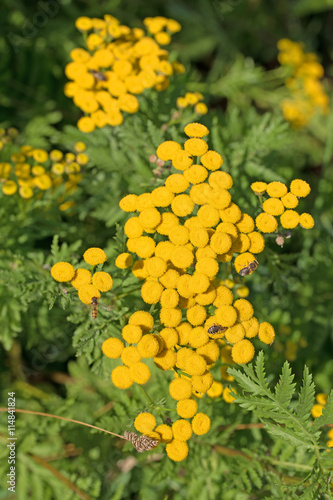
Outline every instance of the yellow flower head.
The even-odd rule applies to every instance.
[[[240,221],[242,217],[242,213],[240,209],[237,205],[232,202],[226,209],[220,210],[220,215],[221,219],[223,222],[227,222],[235,224]]]
[[[152,199],[156,207],[166,207],[170,205],[174,197],[174,195],[167,187],[161,186],[152,191]]]
[[[207,178],[208,174],[207,169],[205,168],[201,165],[193,165],[186,169],[184,173],[184,177],[189,183],[193,184],[197,184],[201,183]]]
[[[260,340],[265,343],[268,344],[272,344],[274,340],[275,336],[274,328],[271,324],[267,322],[262,322],[259,327],[259,331],[258,335]]]
[[[202,346],[198,348],[196,352],[204,357],[208,365],[215,363],[219,357],[220,351],[219,353],[219,348],[215,340],[210,340],[209,342]]]
[[[281,200],[284,206],[289,209],[292,209],[298,206],[298,202],[299,204],[297,196],[289,192],[285,195],[281,197]]]
[[[290,188],[290,192],[297,196],[298,197],[305,197],[310,193],[311,189],[308,183],[302,180],[298,179],[291,181]]]
[[[189,124],[185,126],[184,131],[186,135],[192,138],[201,138],[209,134],[209,131],[207,127],[199,123],[194,122]]]
[[[251,319],[254,313],[253,307],[251,303],[248,301],[244,299],[239,299],[234,302],[233,307],[236,308],[238,321],[246,321]]]
[[[232,402],[236,399],[235,398],[231,393],[231,392],[230,388],[226,387],[223,391],[223,399],[228,403],[234,403]]]
[[[180,322],[182,317],[182,313],[181,309],[175,308],[166,308],[162,307],[160,311],[160,322],[167,327],[174,327],[178,326]]]
[[[139,260],[135,262],[132,267],[132,272],[135,277],[142,280],[148,277],[148,273],[146,269],[145,261],[143,260]]]
[[[217,398],[222,395],[223,389],[223,384],[217,381],[214,381],[211,387],[207,392],[207,395],[212,398]]]
[[[187,151],[183,150],[178,150],[173,157],[172,162],[174,167],[178,170],[184,171],[190,167],[193,163],[193,157]]]
[[[267,183],[263,182],[255,182],[251,184],[251,188],[253,192],[257,195],[263,195],[266,191],[267,187]]]
[[[156,304],[160,299],[161,295],[163,291],[163,286],[159,283],[158,282],[153,280],[150,280],[145,282],[141,288],[141,295],[144,301],[148,304]]]
[[[158,355],[154,357],[154,362],[157,367],[162,370],[170,370],[175,366],[177,359],[176,353],[175,353],[173,349],[163,349]]]
[[[193,432],[198,435],[202,435],[206,434],[209,430],[211,426],[211,422],[209,417],[206,414],[202,413],[197,413],[192,420],[191,424],[192,426]]]
[[[187,443],[185,442],[173,439],[171,442],[167,443],[166,448],[166,452],[169,458],[174,461],[180,461],[184,460],[187,456],[189,451]]]
[[[61,282],[67,282],[72,280],[74,276],[75,272],[75,271],[74,267],[70,264],[66,262],[57,262],[51,269],[51,275],[56,281]]]
[[[2,192],[6,195],[14,195],[17,190],[17,185],[14,181],[10,180],[8,180],[4,182],[2,188]]]
[[[133,194],[130,194],[121,199],[119,203],[119,206],[123,211],[128,212],[135,212],[137,209],[137,200],[138,196]]]
[[[160,349],[160,346],[158,340],[151,334],[145,334],[140,340],[137,345],[140,355],[144,358],[151,358],[157,355]]]
[[[83,256],[84,260],[89,264],[93,266],[97,265],[98,264],[103,263],[106,261],[107,257],[105,253],[102,249],[95,247],[94,247],[87,249]]]
[[[324,408],[323,406],[319,404],[316,404],[312,407],[311,412],[311,413],[314,418],[316,418],[322,415],[323,409]]]
[[[115,265],[120,269],[125,269],[129,268],[132,264],[133,259],[130,253],[122,253],[118,255],[115,261]]]
[[[205,257],[198,260],[197,261],[195,266],[195,270],[200,273],[206,274],[209,278],[211,278],[215,277],[219,270],[219,266],[217,260],[211,257]]]
[[[208,146],[206,142],[202,139],[198,138],[191,138],[186,141],[185,140],[184,148],[190,155],[195,156],[200,156],[204,155],[207,151],[208,150]]]
[[[314,221],[313,217],[309,214],[308,213],[304,213],[300,215],[300,217],[299,222],[301,227],[305,229],[311,229],[313,226],[314,228]]]
[[[238,364],[245,364],[249,362],[253,359],[255,351],[254,348],[253,344],[248,340],[247,339],[243,339],[235,344],[232,348],[231,354],[232,354],[233,361]]]
[[[278,224],[274,216],[266,213],[260,213],[256,218],[256,225],[259,230],[265,233],[270,233],[274,232],[277,228]],[[284,215],[283,213],[282,216]]]
[[[143,210],[142,211],[139,216],[139,222],[143,228],[147,229],[151,229],[154,228],[160,224],[161,220],[161,215],[159,211],[155,208],[147,208]]]
[[[173,226],[170,230],[168,235],[171,242],[176,245],[184,245],[188,242],[189,238],[189,231],[186,227],[179,224],[177,226]]]
[[[85,304],[91,304],[91,301],[93,297],[100,298],[100,292],[97,287],[91,284],[83,284],[85,285],[81,285],[78,289],[78,295],[80,300]]]
[[[245,335],[245,330],[242,324],[238,323],[226,330],[225,336],[226,340],[231,344],[235,344],[243,339]]]
[[[201,115],[205,115],[208,111],[208,108],[206,104],[200,102],[195,105],[194,110],[195,112]]]
[[[160,436],[160,441],[163,443],[167,443],[171,441],[173,436],[171,427],[168,425],[164,424],[160,424],[155,428],[155,432],[157,432]]]
[[[284,206],[281,200],[277,198],[270,198],[266,200],[265,200],[263,204],[263,209],[267,214],[274,215],[274,216],[281,215],[284,211]]]
[[[142,337],[142,330],[139,326],[130,324],[127,324],[122,330],[122,336],[127,343],[131,344],[139,342]]]
[[[179,295],[177,291],[172,289],[167,289],[162,292],[160,300],[161,306],[164,308],[174,308],[178,305],[179,299]]]
[[[277,181],[268,184],[266,189],[267,193],[270,197],[276,198],[280,198],[285,195],[286,195],[288,190],[286,186],[286,185],[281,182]],[[275,214],[278,215],[280,214]]]
[[[174,198],[171,204],[171,208],[174,214],[178,216],[184,217],[191,214],[194,208],[194,203],[188,194],[180,194]]]
[[[193,432],[192,429],[191,425],[189,421],[182,419],[180,419],[175,421],[172,425],[172,430],[174,439],[185,442],[191,438]]]
[[[184,400],[188,400],[190,397],[192,393],[192,386],[190,381],[186,379],[182,378],[176,378],[170,383],[169,388],[170,396],[177,401]]]
[[[101,271],[102,272],[97,272],[93,275],[92,280],[93,285],[97,287],[99,291],[106,292],[110,290],[112,288],[113,282],[111,275],[105,272]]]
[[[143,434],[144,434],[153,430],[156,426],[156,418],[151,413],[147,412],[141,412],[136,418],[134,422],[134,426],[137,430]]]
[[[183,399],[177,402],[177,414],[183,418],[192,418],[197,412],[198,406],[198,404],[195,400],[190,398],[191,399]]]
[[[180,144],[174,141],[166,141],[164,142],[158,146],[156,153],[158,157],[159,158],[164,161],[172,160],[175,155],[181,148]]]
[[[300,218],[299,214],[296,211],[292,210],[287,210],[281,215],[280,220],[281,224],[284,228],[288,229],[292,229],[296,227],[299,224]]]
[[[248,234],[249,240],[250,238],[250,243],[249,252],[255,254],[259,253],[263,251],[265,246],[265,241],[262,235],[255,231],[253,232]]]
[[[116,366],[118,367],[114,368],[111,374],[111,379],[116,388],[123,389],[127,389],[133,385],[133,380],[131,376],[129,367],[125,366]]]
[[[109,358],[114,359],[119,359],[124,349],[124,345],[122,341],[116,338],[111,337],[109,338],[103,342],[102,346],[102,350],[105,355]]]
[[[171,259],[172,264],[176,267],[181,269],[185,269],[189,267],[192,263],[194,259],[193,253],[190,249],[185,246],[179,245],[180,246],[175,246],[172,252]]]
[[[207,151],[208,147],[207,147],[205,152],[200,154],[202,154],[202,155],[200,159],[201,162],[203,166],[204,166],[209,170],[213,171],[217,170],[221,167],[223,163],[223,159],[221,155],[213,150],[209,150]]]
[[[151,314],[145,311],[137,311],[131,315],[128,322],[131,325],[135,325],[140,326],[143,332],[146,333],[150,331],[153,328],[154,322],[153,318]]]
[[[134,382],[141,385],[147,383],[151,375],[149,367],[144,363],[140,361],[134,363],[129,366],[130,372],[130,374]],[[135,349],[134,346],[133,349]]]
[[[220,324],[224,327],[230,327],[234,325],[237,319],[237,311],[233,306],[229,305],[222,305],[216,309],[215,313],[216,319],[219,325]]]
[[[79,268],[75,271],[75,275],[71,281],[72,286],[77,289],[81,287],[82,285],[89,284],[91,283],[92,275],[90,271],[86,269],[80,268]]]

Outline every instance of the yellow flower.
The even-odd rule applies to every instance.
[[[245,335],[245,330],[243,326],[239,323],[238,323],[233,326],[229,328],[228,329],[225,333],[225,336],[226,340],[232,344],[235,344],[243,339]]]
[[[183,150],[178,150],[173,157],[172,161],[173,165],[176,169],[184,171],[190,167],[193,163],[193,158],[187,151]]]
[[[109,338],[103,342],[102,346],[102,350],[105,355],[109,358],[114,359],[119,359],[124,349],[124,345],[122,341],[116,338],[111,337]]]
[[[202,115],[204,115],[208,112],[208,108],[206,104],[204,103],[197,103],[194,108],[194,111],[199,114]]]
[[[90,117],[86,116],[84,116],[79,119],[77,123],[77,126],[79,130],[85,133],[89,133],[95,130],[95,124],[94,122]]]
[[[148,432],[153,431],[153,430],[156,426],[156,421],[155,416],[148,412],[142,412],[136,417],[134,422],[134,426],[137,430],[143,434],[145,434]]]
[[[283,204],[286,208],[291,209],[297,207],[298,203],[299,203],[298,200],[297,196],[289,192],[285,195],[281,197],[281,200]]]
[[[260,340],[265,343],[268,344],[272,344],[274,340],[275,336],[274,328],[271,324],[267,322],[262,322],[259,327],[259,331],[258,335]]]
[[[2,187],[2,192],[6,195],[14,195],[17,190],[17,185],[14,181],[10,180],[6,180],[8,181],[5,181]]]
[[[180,309],[176,308],[166,308],[162,307],[160,310],[160,322],[167,327],[173,327],[178,326],[180,322],[182,317],[182,313]]]
[[[92,29],[92,19],[91,19],[88,17],[83,16],[76,19],[75,24],[76,28],[81,31],[88,31]]]
[[[160,441],[163,443],[167,443],[171,441],[173,436],[171,427],[168,425],[164,424],[160,424],[155,428],[155,432],[157,432],[160,436]]]
[[[216,231],[220,231],[224,233],[228,234],[233,238],[231,239],[236,239],[238,235],[238,230],[235,224],[233,224],[229,222],[222,222],[216,227]]]
[[[178,216],[184,217],[192,213],[192,212],[194,208],[194,204],[192,200],[189,195],[184,194],[180,194],[174,198],[171,204],[171,208],[174,214]]]
[[[281,215],[280,220],[280,222],[283,227],[287,229],[291,229],[296,227],[299,224],[300,218],[299,214],[296,211],[292,210],[287,210]]]
[[[285,195],[286,195],[288,190],[286,186],[286,185],[281,182],[277,181],[268,184],[266,189],[267,193],[270,197],[276,198],[280,198]]]
[[[209,430],[211,426],[211,422],[209,417],[206,414],[202,413],[197,413],[192,420],[191,424],[192,426],[193,432],[198,435],[202,435],[206,434]]]
[[[147,383],[150,377],[150,370],[148,366],[144,363],[140,361],[135,363],[134,363],[129,366],[130,372],[130,374],[134,382],[141,385]]]
[[[314,221],[313,217],[309,214],[308,213],[304,213],[300,215],[300,217],[299,222],[301,227],[307,229],[311,229],[313,226],[314,228]]]
[[[177,331],[173,328],[165,328],[160,331],[160,335],[164,342],[167,348],[170,349],[174,347],[179,341],[179,337]]]
[[[223,222],[227,222],[235,224],[241,220],[242,214],[242,213],[240,209],[236,204],[232,203],[225,209],[221,210],[220,211],[220,215],[221,219]]]
[[[160,186],[152,191],[152,198],[154,203],[156,207],[166,207],[170,205],[174,197],[174,194],[168,188],[164,186]]]
[[[237,272],[238,274],[242,268],[249,266],[248,265],[249,263],[254,261],[255,260],[256,260],[253,254],[248,252],[246,252],[244,253],[239,255],[235,258],[234,262],[234,266]]]
[[[236,239],[233,243],[231,248],[232,252],[240,253],[244,253],[245,252],[249,249],[250,245],[250,240],[248,236],[246,234],[240,233]]]
[[[111,374],[111,379],[116,388],[123,389],[127,389],[133,385],[133,381],[130,374],[130,369],[126,366],[116,366],[118,367],[114,368]]]
[[[143,233],[143,228],[140,223],[138,217],[131,217],[131,218],[127,220],[124,226],[124,231],[127,237],[130,238],[139,238]],[[130,255],[128,254],[120,254],[123,255]]]
[[[143,332],[146,333],[150,331],[153,328],[154,322],[153,318],[151,314],[145,311],[137,311],[131,315],[128,322],[131,325],[135,325],[140,326]]]
[[[201,183],[207,178],[208,174],[207,169],[204,167],[200,165],[193,165],[191,166],[185,170],[184,174],[184,178],[189,182],[192,184],[196,184]]]
[[[159,158],[164,161],[172,160],[175,155],[181,148],[180,144],[174,141],[166,141],[164,142],[158,146],[156,153],[158,157]]]
[[[209,239],[209,236],[207,231],[205,228],[193,227],[194,228],[190,228],[190,233],[189,238],[190,236],[190,242],[196,247],[201,248],[205,247],[208,243]]]
[[[188,242],[189,238],[189,231],[185,226],[181,226],[179,223],[177,226],[173,226],[170,230],[168,235],[171,242],[176,245],[184,245]]]
[[[184,148],[190,155],[195,156],[199,156],[203,155],[207,152],[208,148],[208,146],[206,142],[202,139],[198,138],[191,138],[186,141],[185,140]]]
[[[176,288],[179,276],[179,272],[173,269],[168,269],[168,270],[159,280],[162,285],[166,288]]]
[[[158,233],[164,235],[168,235],[170,231],[171,228],[178,225],[179,224],[179,220],[177,216],[173,214],[168,212],[165,212],[161,214],[161,222],[157,227],[156,229]],[[169,242],[159,242],[164,244],[165,243],[172,244]],[[156,251],[159,246],[159,243],[156,247]]]
[[[209,134],[209,129],[205,126],[199,123],[194,122],[185,126],[184,131],[186,135],[192,138],[201,138]]]
[[[234,403],[232,402],[236,399],[234,398],[236,397],[232,396],[230,388],[226,387],[223,391],[223,399],[228,403]],[[234,391],[235,393],[235,390]]]
[[[290,192],[297,196],[298,197],[305,197],[310,193],[311,189],[308,183],[302,180],[298,179],[291,181],[290,188]]]
[[[105,272],[101,271],[102,272],[97,272],[93,275],[92,280],[93,285],[97,287],[99,291],[105,292],[109,291],[112,288],[113,282],[111,275]]]
[[[258,334],[259,330],[259,323],[257,319],[258,318],[252,317],[250,320],[242,321],[242,326],[244,327],[245,331],[245,336],[248,338],[252,338],[256,336]]]
[[[192,393],[192,386],[190,381],[186,379],[182,378],[176,378],[170,383],[169,388],[169,392],[171,397],[177,401],[184,400],[188,400],[190,397]]]
[[[253,232],[254,228],[254,221],[252,217],[245,213],[243,213],[241,218],[239,222],[236,223],[236,228],[242,233],[249,233]]]
[[[174,461],[180,461],[184,460],[187,456],[189,451],[188,446],[186,442],[180,441],[173,439],[171,442],[167,443],[166,448],[166,452],[169,458]]]
[[[223,159],[221,155],[213,150],[209,150],[207,151],[208,147],[207,147],[205,152],[200,154],[202,154],[200,160],[203,166],[205,166],[208,170],[212,170],[213,171],[217,170],[221,167],[223,163]]]
[[[167,30],[168,30],[173,33],[179,32],[181,29],[181,24],[177,21],[173,19],[167,19],[166,26]]]
[[[155,208],[147,208],[143,210],[142,211],[139,216],[139,222],[143,228],[147,229],[151,229],[156,227],[161,221],[161,215],[159,211]]]
[[[194,258],[193,254],[191,250],[185,246],[184,246],[178,245],[180,246],[175,246],[172,252],[171,259],[172,264],[176,267],[180,268],[181,269],[185,269],[189,267],[193,262]]]
[[[91,283],[92,275],[90,271],[86,269],[80,268],[78,268],[75,272],[74,278],[71,281],[72,286],[77,289],[81,287],[82,285],[89,284]]]
[[[135,212],[137,209],[137,202],[138,196],[133,194],[130,194],[121,199],[119,203],[119,206],[123,211],[128,212]]]
[[[237,317],[237,311],[233,306],[229,305],[222,305],[216,309],[215,313],[216,319],[219,325],[220,324],[224,327],[228,327],[232,326],[236,323]]]
[[[239,299],[234,302],[233,306],[236,310],[237,312],[238,321],[246,321],[251,319],[254,313],[252,304],[248,301],[244,299]]]
[[[212,398],[215,398],[220,397],[223,391],[223,384],[217,381],[214,381],[211,387],[207,392],[207,395]]]
[[[218,308],[224,305],[232,305],[233,301],[233,295],[230,289],[223,285],[220,285],[216,287],[216,298],[214,301],[214,305]]]
[[[9,177],[10,173],[12,168],[10,163],[2,162],[0,164],[0,179],[5,179]]]
[[[205,204],[200,207],[197,213],[197,216],[200,222],[206,227],[213,227],[219,222],[220,218],[219,210],[208,204]]]
[[[192,390],[198,393],[206,393],[212,385],[213,383],[213,377],[210,371],[208,370],[202,375],[196,375],[192,376]]]
[[[155,242],[151,237],[145,236],[141,236],[135,240],[135,251],[137,255],[141,258],[147,258],[153,255],[155,248],[156,243]]]
[[[174,308],[178,305],[179,299],[179,295],[176,290],[170,289],[166,290],[164,290],[161,295],[160,302],[162,307],[165,308]]]
[[[311,413],[314,418],[316,418],[322,415],[323,409],[324,408],[323,406],[319,404],[315,404],[311,410]]]
[[[196,352],[204,357],[208,365],[215,363],[219,357],[220,351],[219,353],[219,348],[217,344],[214,340],[210,340],[209,342],[202,346],[198,348]]]
[[[161,45],[167,45],[171,42],[171,38],[169,34],[165,32],[160,32],[155,34],[155,41]]]
[[[263,182],[255,182],[251,184],[251,188],[253,192],[257,195],[263,195],[265,192],[267,188],[267,183]]]
[[[35,149],[32,154],[33,157],[35,161],[36,161],[39,163],[44,163],[48,158],[48,154],[45,150],[41,149]]]
[[[281,215],[284,211],[284,206],[281,200],[277,198],[270,198],[266,200],[265,200],[263,204],[263,210],[267,213],[271,215],[276,215],[274,216]]]
[[[318,403],[324,406],[326,403],[328,399],[328,395],[324,393],[319,393],[316,395],[316,399]],[[331,432],[332,434],[332,431]]]
[[[91,301],[93,297],[100,298],[100,293],[97,287],[91,284],[83,284],[85,285],[81,285],[78,289],[78,295],[80,300],[85,304],[91,304]]]
[[[103,263],[106,261],[107,257],[105,253],[102,249],[95,247],[91,247],[84,253],[83,257],[85,261],[86,262],[91,265],[94,266],[98,264]]]
[[[22,186],[21,188],[20,186],[19,192],[20,196],[25,199],[30,199],[33,195],[33,190],[31,187],[27,186]]]
[[[192,418],[197,412],[198,406],[198,404],[195,400],[190,398],[191,399],[183,399],[177,402],[177,414],[183,418]]]
[[[139,260],[135,262],[132,267],[132,272],[135,277],[142,280],[148,277],[148,271],[147,273],[145,262],[147,262],[143,260]]]
[[[142,298],[146,303],[151,304],[156,304],[160,299],[161,295],[163,291],[163,286],[159,283],[156,281],[150,280],[145,282],[141,288],[141,294]]]
[[[233,361],[238,364],[245,364],[252,360],[255,352],[253,344],[249,341],[249,340],[245,339],[236,343],[232,348],[231,354],[232,354]]]
[[[156,366],[162,370],[168,370],[172,369],[175,365],[177,360],[176,353],[171,349],[163,349],[158,355],[154,357],[154,362]]]
[[[67,282],[73,279],[75,272],[75,271],[74,267],[70,264],[66,262],[57,262],[51,269],[51,275],[56,281],[61,282]]]
[[[265,241],[262,235],[255,231],[253,232],[248,234],[249,240],[250,238],[250,243],[249,252],[255,254],[259,253],[263,251],[265,246]]]
[[[160,347],[158,340],[151,334],[145,334],[140,340],[137,345],[140,355],[144,358],[151,358],[157,355],[159,351]]]
[[[139,326],[130,324],[127,324],[122,330],[122,336],[127,343],[131,344],[139,342],[142,336],[142,330]]]
[[[191,438],[193,432],[192,429],[191,425],[188,421],[183,419],[179,419],[172,424],[172,430],[174,439],[185,442]]]
[[[200,273],[206,274],[209,278],[213,278],[217,274],[219,270],[219,266],[217,261],[213,258],[209,257],[205,257],[198,260],[197,261],[195,266],[195,270]]]
[[[126,269],[130,267],[132,263],[133,259],[130,253],[123,253],[118,255],[115,261],[115,265],[120,269]]]
[[[275,231],[276,231],[278,224],[274,216],[266,213],[260,213],[256,218],[256,225],[259,230],[265,233],[271,233]],[[283,218],[284,214],[282,214]]]

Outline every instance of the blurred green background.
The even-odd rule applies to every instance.
[[[124,248],[121,233],[116,236],[115,224],[127,220],[118,208],[118,199],[130,192],[140,193],[150,187],[152,172],[148,159],[161,141],[169,139],[183,140],[183,128],[176,125],[163,129],[178,96],[195,89],[203,93],[211,111],[201,120],[214,131],[211,135],[212,147],[223,155],[225,168],[234,178],[233,197],[242,209],[256,216],[257,201],[248,186],[255,181],[304,179],[312,186],[311,194],[302,204],[302,211],[311,213],[317,223],[312,231],[297,229],[281,249],[270,237],[258,271],[248,285],[257,318],[274,323],[277,335],[275,345],[265,350],[273,379],[287,356],[300,381],[305,362],[313,372],[318,391],[329,392],[333,380],[332,259],[332,185],[333,115],[314,118],[305,129],[295,131],[282,118],[278,103],[285,95],[284,79],[277,60],[277,41],[282,38],[304,42],[307,51],[315,52],[325,69],[325,89],[331,97],[333,73],[333,0],[220,0],[89,1],[54,0],[35,3],[3,0],[0,19],[0,99],[2,127],[16,126],[22,134],[22,142],[38,147],[70,147],[77,140],[87,141],[90,163],[76,199],[77,206],[69,215],[51,212],[48,224],[43,225],[44,213],[36,210],[23,220],[18,214],[9,217],[8,205],[1,206],[1,239],[0,282],[2,330],[0,338],[1,403],[5,406],[8,389],[16,391],[18,407],[60,414],[121,433],[140,406],[140,395],[135,393],[130,397],[111,388],[107,374],[111,367],[101,361],[100,342],[118,328],[121,316],[138,303],[135,295],[120,303],[112,327],[103,311],[100,332],[87,332],[89,311],[83,308],[61,310],[59,301],[50,312],[47,303],[53,293],[47,270],[55,262],[49,254],[53,235],[60,234],[60,244],[69,244],[55,251],[65,260],[79,258],[88,246],[104,247],[111,259]],[[144,17],[162,15],[181,22],[182,31],[173,37],[170,52],[187,67],[186,74],[174,80],[166,93],[148,96],[142,104],[145,116],[133,115],[118,129],[107,134],[100,132],[86,137],[74,127],[81,113],[62,92],[66,79],[64,72],[71,50],[82,45],[82,37],[73,24],[78,16],[100,17],[111,14],[130,27],[141,26]],[[17,499],[82,498],[44,466],[31,459],[31,455],[44,456],[92,498],[112,499],[123,498],[207,498],[205,481],[196,471],[212,465],[211,451],[195,443],[191,455],[200,457],[188,472],[160,457],[154,464],[148,457],[138,456],[132,464],[123,462],[133,453],[105,435],[91,433],[85,428],[23,415],[17,422],[20,435],[20,484]],[[211,471],[211,498],[251,498],[238,492],[236,479],[226,491],[218,481],[226,466],[219,462]],[[207,401],[218,424],[227,424],[241,416],[235,407],[222,402],[220,407]],[[154,374],[152,393],[167,392],[167,383],[160,374]],[[237,436],[232,447],[249,446],[249,440]],[[2,486],[0,498],[11,498]],[[229,436],[220,438],[219,444],[227,444]],[[151,487],[153,476],[158,486]]]

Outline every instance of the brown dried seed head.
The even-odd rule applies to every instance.
[[[155,163],[157,160],[157,156],[155,154],[151,154],[153,155],[150,155],[149,160],[151,163]]]
[[[284,243],[284,237],[282,235],[278,235],[276,238],[276,240],[275,240],[278,245],[282,247]]]

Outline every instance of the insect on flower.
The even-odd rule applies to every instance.
[[[259,265],[259,264],[257,260],[253,260],[255,261],[250,262],[247,266],[243,267],[239,272],[240,275],[244,277],[245,276],[252,274],[255,271]]]
[[[227,327],[224,327],[218,324],[214,324],[208,329],[208,333],[211,334],[215,334],[222,333],[227,330]]]
[[[107,81],[107,79],[105,75],[101,72],[92,69],[88,71],[92,74],[97,81]]]
[[[98,302],[98,298],[96,297],[92,297],[91,301],[92,317],[95,320],[97,318]]]

